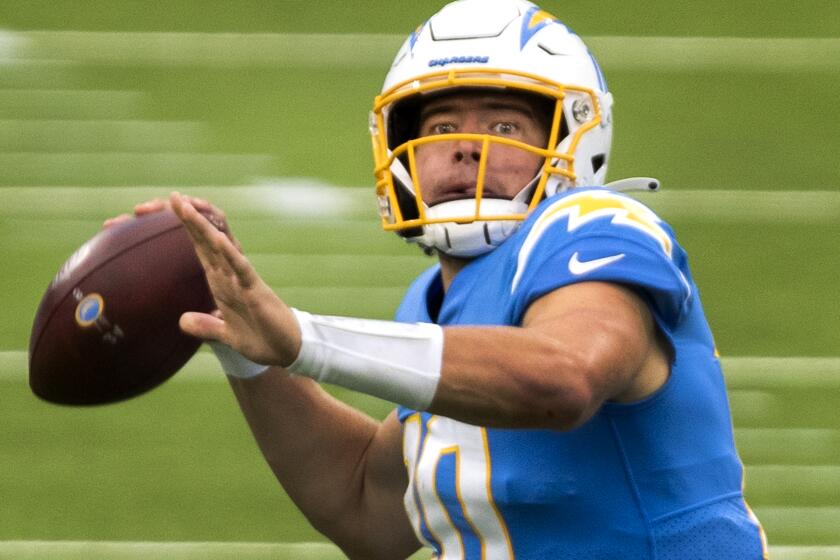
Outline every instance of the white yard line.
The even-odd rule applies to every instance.
[[[228,558],[292,558],[311,559],[322,558],[326,559],[343,558],[338,548],[330,544],[301,542],[295,543],[239,542],[172,542],[130,541],[10,540],[0,542],[0,558],[20,560],[58,558],[71,554],[73,558],[82,558],[84,554],[90,554],[97,558],[178,558],[187,559],[223,557]]]
[[[226,210],[229,215],[297,217],[302,218],[368,218],[373,224],[376,219],[376,207],[373,187],[346,187],[330,185],[316,179],[304,178],[278,178],[259,181],[256,185],[183,187],[169,186],[105,187],[0,187],[0,217],[52,218],[59,217],[75,218],[96,215],[109,216],[125,212],[138,202],[158,197],[166,197],[171,190],[178,190],[213,201]],[[815,223],[840,220],[840,190],[797,190],[781,191],[724,189],[718,190],[669,190],[640,194],[635,197],[651,207],[667,220],[686,217],[730,222]],[[269,157],[254,155],[256,162]]]
[[[744,356],[740,357],[723,358],[722,362],[729,389],[773,389],[777,390],[792,389],[808,389],[821,388],[827,390],[840,390],[840,357],[768,357]]]
[[[391,34],[199,33],[166,32],[13,31],[5,31],[0,39],[2,59],[58,60],[145,65],[266,66],[283,64],[321,67],[381,67],[387,65],[407,35]],[[744,71],[779,72],[821,69],[840,70],[840,38],[771,38],[628,36],[586,36],[585,40],[604,67],[664,71],[675,70],[720,69]]]
[[[722,361],[727,381],[731,388],[743,389],[753,387],[765,389],[810,388],[840,389],[840,357],[760,357],[744,356],[723,358]],[[188,364],[172,380],[189,381],[223,380],[219,366],[214,356],[207,349],[198,352]],[[0,380],[22,381],[28,374],[28,359],[26,350],[0,350]],[[330,288],[316,288],[320,290],[330,290]],[[294,288],[302,291],[306,288]]]
[[[113,188],[89,187],[0,187],[0,217],[49,217],[64,216],[71,218],[81,215],[115,215],[129,210],[136,202],[165,197],[173,190],[208,199],[220,206],[231,216],[242,214],[251,216],[326,217],[349,216],[360,212],[376,221],[376,204],[373,188],[345,188],[332,186],[313,179],[282,179],[255,186],[215,186],[193,187],[179,186],[119,187]]]
[[[336,546],[330,544],[301,542],[294,543],[226,542],[217,541],[203,542],[104,541],[36,540],[9,540],[0,542],[0,558],[23,560],[53,558],[57,555],[86,553],[95,554],[97,558],[104,558],[111,553],[122,558],[159,558],[163,556],[170,558],[211,558],[215,556],[251,558],[269,558],[280,554],[282,558],[321,559],[344,558]],[[840,546],[770,546],[771,557],[783,560],[788,558],[816,560],[840,558]]]

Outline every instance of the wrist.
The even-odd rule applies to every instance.
[[[243,379],[247,379],[259,376],[269,369],[270,366],[259,364],[250,360],[229,346],[217,341],[208,341],[208,344],[218,360],[225,374],[229,377]]]
[[[319,382],[331,383],[419,410],[426,410],[431,404],[441,376],[443,349],[443,331],[440,326],[428,323],[406,323],[314,315],[292,308],[301,331],[301,344],[298,356],[286,369],[293,374],[309,377]]]

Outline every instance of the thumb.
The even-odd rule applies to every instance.
[[[204,340],[219,341],[224,342],[223,337],[225,322],[220,318],[210,314],[194,312],[187,312],[182,314],[179,321],[179,325],[182,331],[187,334]]]

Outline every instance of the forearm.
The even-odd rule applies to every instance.
[[[505,428],[535,427],[569,429],[582,422],[584,412],[591,412],[587,380],[589,376],[587,356],[577,350],[582,346],[536,329],[488,326],[443,328],[429,324],[410,324],[313,315],[296,312],[303,332],[301,354],[289,367],[295,373],[373,395],[415,409],[428,411],[473,424]]]
[[[285,487],[301,490],[301,506],[305,505],[307,487],[328,484],[346,488],[353,473],[351,469],[341,469],[338,473],[320,472],[334,469],[337,464],[356,464],[376,430],[375,421],[333,399],[315,384],[301,378],[291,378],[278,369],[248,380],[229,378],[231,386],[247,421],[264,456]],[[323,426],[341,426],[340,430],[324,430]],[[318,502],[321,507],[330,505],[319,497]],[[330,474],[318,482],[319,474]],[[331,454],[341,457],[339,463]]]
[[[659,339],[653,319],[643,301],[626,288],[603,283],[582,283],[554,291],[531,305],[520,327],[450,327],[445,329],[442,375],[430,411],[475,424],[502,427],[538,427],[568,430],[583,424],[609,399],[628,402],[644,398],[662,386],[668,378],[670,366],[665,342]]]
[[[379,424],[360,412],[333,398],[311,380],[288,376],[282,369],[276,368],[252,379],[228,379],[260,448],[276,477],[288,494],[315,527],[340,546],[352,557],[355,551],[365,557],[374,558],[377,551],[406,550],[407,555],[416,545],[402,505],[402,494],[406,484],[386,466],[382,466],[382,456],[371,462],[370,456],[383,451],[377,435]],[[398,474],[405,475],[401,460],[396,456]]]
[[[445,329],[443,365],[440,382],[429,411],[468,423],[492,427],[515,428],[543,427],[568,429],[578,424],[584,415],[589,396],[585,387],[586,372],[582,370],[585,357],[570,346],[519,327],[451,327]]]

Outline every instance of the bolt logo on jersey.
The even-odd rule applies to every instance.
[[[519,278],[525,269],[534,246],[541,238],[545,230],[552,227],[555,222],[566,221],[566,231],[570,233],[596,220],[608,219],[612,225],[632,227],[655,240],[669,260],[672,256],[673,244],[669,235],[661,225],[661,221],[650,209],[630,198],[617,196],[609,191],[599,190],[587,190],[565,196],[552,204],[541,214],[528,235],[519,256],[517,271],[510,289],[515,290],[519,282]]]
[[[549,226],[552,221],[568,217],[567,231],[571,232],[593,220],[611,216],[613,224],[633,227],[649,235],[659,242],[665,254],[670,258],[672,254],[672,242],[668,234],[661,225],[661,221],[650,209],[634,200],[626,197],[618,197],[607,191],[595,191],[591,190],[566,196],[544,212],[532,231],[539,232]]]

